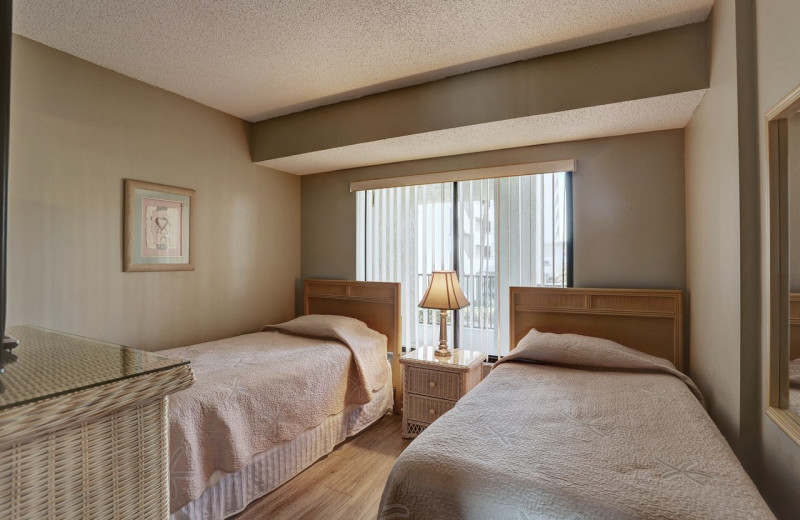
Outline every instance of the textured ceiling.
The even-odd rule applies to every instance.
[[[685,127],[705,93],[704,89],[689,92],[501,121],[412,135],[324,150],[264,161],[256,164],[300,175],[379,164],[491,150],[670,129]]]
[[[714,0],[191,0],[15,0],[13,32],[244,119],[256,121],[325,104],[517,60],[553,53],[704,20]]]

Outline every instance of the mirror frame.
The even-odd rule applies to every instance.
[[[790,320],[789,247],[788,146],[788,119],[800,110],[800,85],[766,113],[766,129],[769,178],[769,238],[770,252],[769,300],[771,311],[769,318],[769,370],[766,414],[796,443],[800,446],[800,417],[789,410],[789,340]]]

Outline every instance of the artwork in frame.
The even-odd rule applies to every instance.
[[[125,179],[123,268],[124,272],[194,270],[192,236],[192,215],[194,190]]]

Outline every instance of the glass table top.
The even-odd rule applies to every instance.
[[[9,353],[4,352],[1,361],[3,371],[0,375],[0,410],[71,392],[188,364],[186,360],[171,358],[123,346],[30,326],[8,327],[6,333],[19,340],[20,345]]]
[[[487,355],[479,351],[475,351],[460,349],[450,349],[451,356],[447,357],[439,357],[434,354],[439,347],[427,346],[418,348],[402,356],[407,359],[412,359],[433,364],[457,366],[468,366],[479,359],[484,361]]]

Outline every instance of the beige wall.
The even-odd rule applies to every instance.
[[[767,111],[800,83],[800,33],[797,29],[797,22],[800,18],[800,4],[795,0],[773,0],[756,3],[757,57],[758,61],[758,126],[760,134],[761,252],[761,286],[761,322],[762,382],[753,392],[753,397],[761,408],[759,438],[753,447],[759,454],[762,461],[758,483],[762,492],[780,518],[796,518],[800,509],[800,495],[796,492],[800,486],[800,448],[769,419],[762,413],[765,401],[769,336],[769,317],[777,310],[770,308],[769,279],[770,274],[768,213],[769,209],[767,156],[763,119]]]
[[[726,438],[735,448],[739,437],[740,395],[740,223],[737,87],[735,8],[733,1],[720,0],[713,9],[710,21],[711,54],[710,71],[710,87],[689,125],[685,128],[686,150],[686,204],[687,280],[690,304],[690,373],[706,397],[711,415]]]
[[[250,125],[227,115],[15,35],[13,42],[10,155],[8,294],[8,324],[32,324],[152,350],[235,335],[294,315],[294,282],[299,275],[300,182],[297,177],[251,165],[247,141]],[[121,248],[123,181],[129,178],[195,189],[195,272],[122,273]]]
[[[667,131],[503,150],[331,172],[302,177],[302,277],[354,278],[356,274],[356,198],[349,190],[350,181],[486,166],[571,158],[578,159],[578,170],[573,178],[574,206],[574,284],[582,287],[685,288],[685,241],[683,155],[683,130]]]
[[[800,449],[765,414],[769,326],[771,315],[769,284],[770,271],[768,214],[769,210],[767,159],[763,117],[769,109],[800,82],[800,35],[795,28],[800,15],[800,4],[792,0],[755,3],[751,0],[718,0],[711,16],[711,86],[686,131],[687,278],[691,301],[691,351],[692,375],[710,401],[712,416],[730,441],[778,518],[796,518],[800,507]]]
[[[651,97],[707,88],[706,25],[701,23],[681,27],[459,75],[436,81],[321,107],[260,122],[255,125],[251,157],[255,162],[330,148],[413,134]]]

